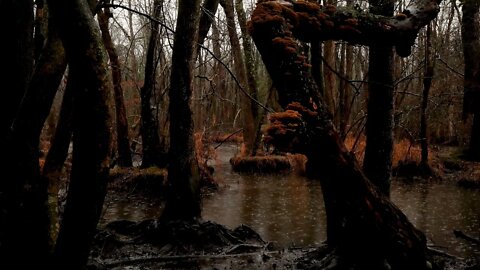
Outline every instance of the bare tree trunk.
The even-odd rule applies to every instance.
[[[102,33],[102,38],[109,56],[112,73],[115,107],[117,141],[118,161],[118,165],[121,167],[132,167],[132,157],[129,140],[128,131],[128,124],[126,115],[126,111],[123,93],[121,68],[119,59],[108,28],[109,19],[112,15],[106,7],[103,13],[101,10],[98,15],[98,20]]]
[[[475,160],[480,160],[480,75],[480,64],[478,61],[480,54],[479,18],[480,2],[473,0],[463,0],[462,14],[462,39],[463,45],[465,66],[464,89],[464,108],[463,106],[464,119],[469,114],[473,114],[473,122],[471,132],[470,141],[467,154],[470,159]]]
[[[335,89],[337,89],[337,81],[336,76],[333,70],[336,66],[335,47],[335,41],[325,41],[324,44],[323,53],[325,62],[323,66],[324,78],[325,78],[324,83],[324,98],[328,108],[332,114],[336,109],[336,93]]]
[[[427,111],[429,95],[430,90],[434,74],[434,69],[435,63],[434,56],[432,52],[432,45],[431,41],[432,37],[432,24],[430,23],[427,27],[425,43],[425,65],[423,82],[423,86],[421,109],[420,137],[421,143],[421,164],[423,168],[429,168],[428,159],[428,136],[427,131],[428,127],[427,118]]]
[[[279,148],[304,153],[309,161],[317,165],[327,212],[327,223],[328,243],[351,263],[362,269],[374,269],[378,263],[386,262],[393,269],[426,269],[426,237],[410,223],[405,215],[386,198],[364,175],[355,159],[344,146],[333,124],[324,100],[318,98],[316,85],[308,71],[309,64],[301,54],[295,37],[310,41],[313,36],[328,39],[331,32],[322,27],[316,28],[315,18],[326,18],[318,14],[329,14],[329,20],[323,24],[335,27],[335,38],[370,45],[386,41],[385,35],[392,37],[387,45],[396,45],[403,56],[409,51],[407,44],[413,45],[415,35],[410,36],[411,40],[396,39],[397,34],[403,36],[404,31],[414,34],[438,13],[438,6],[435,0],[428,1],[413,2],[409,10],[415,12],[403,29],[392,28],[390,33],[385,33],[381,23],[390,19],[378,17],[369,19],[367,24],[362,23],[360,17],[356,17],[355,31],[348,30],[343,33],[342,20],[353,19],[344,17],[349,11],[333,11],[308,2],[285,3],[271,2],[258,3],[252,17],[250,31],[278,91],[282,105],[287,111],[272,115],[272,122],[276,123],[270,127],[268,133],[272,142]],[[300,30],[294,20],[299,17],[304,18]],[[352,32],[357,32],[359,36],[352,36]]]
[[[153,97],[155,91],[156,81],[156,60],[158,53],[159,26],[158,22],[151,21],[151,32],[148,45],[145,67],[145,78],[143,87],[141,89],[141,116],[142,122],[141,126],[142,142],[143,155],[142,162],[142,167],[148,167],[152,166],[165,167],[167,163],[167,156],[165,150],[161,147],[158,129],[158,109]],[[160,14],[164,0],[155,0],[153,6],[153,18],[160,18]]]
[[[392,167],[393,139],[394,88],[393,83],[393,48],[390,46],[375,45],[370,47],[369,60],[369,93],[367,113],[368,115],[366,126],[366,144],[365,155],[363,163],[363,169],[366,175],[385,195],[389,196],[390,192],[391,171]],[[391,16],[393,16],[394,0],[370,0],[370,13]]]
[[[255,75],[256,67],[255,69],[254,52],[254,47],[250,39],[250,36],[247,29],[247,20],[244,8],[243,7],[243,0],[235,0],[235,9],[237,13],[237,16],[241,31],[243,44],[243,49],[245,61],[246,76],[248,88],[248,92],[251,97],[258,100],[258,92],[257,81]],[[254,131],[251,154],[256,155],[260,142],[260,135],[257,131],[260,124],[261,119],[259,116],[259,109],[255,103],[248,99],[247,104],[250,104],[250,111],[252,111],[247,114],[251,114],[254,122]]]
[[[200,0],[189,1],[179,0],[177,21],[172,59],[172,71],[170,79],[170,89],[169,93],[170,105],[169,109],[170,115],[170,156],[168,172],[168,179],[169,191],[165,208],[160,220],[191,220],[200,218],[201,211],[200,204],[199,183],[200,177],[198,163],[196,159],[193,137],[193,126],[191,104],[194,56],[196,52],[197,31],[199,19]]]
[[[56,269],[82,269],[86,264],[91,244],[101,212],[106,191],[107,178],[109,171],[109,156],[111,147],[110,128],[110,111],[107,105],[108,95],[112,92],[112,88],[107,65],[108,58],[101,40],[100,31],[96,25],[89,7],[85,1],[81,0],[71,1],[49,0],[50,11],[55,23],[59,28],[69,64],[69,80],[76,85],[73,95],[74,108],[73,113],[73,150],[72,169],[66,205],[55,250]]]
[[[198,44],[203,45],[206,37],[214,20],[218,7],[220,0],[204,0],[201,10],[201,14],[199,23],[198,38]],[[201,48],[202,47],[198,46],[196,55],[198,56]]]

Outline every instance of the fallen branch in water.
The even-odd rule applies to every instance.
[[[453,255],[441,250],[430,247],[427,247],[428,251],[433,254],[438,255],[449,258],[458,260],[462,260],[464,259],[457,256]]]
[[[464,239],[474,243],[480,245],[480,240],[471,236],[470,236],[459,230],[453,230],[454,234],[456,237]]]
[[[137,257],[133,257],[121,260],[105,260],[96,259],[95,262],[100,265],[108,268],[138,264],[158,262],[184,261],[199,260],[222,259],[240,257],[254,257],[260,254],[266,255],[279,254],[281,251],[260,251],[262,252],[257,252],[234,254],[228,254],[206,255],[186,255],[164,256],[153,256]]]

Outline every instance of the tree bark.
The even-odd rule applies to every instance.
[[[50,112],[53,101],[59,85],[66,69],[67,63],[63,45],[56,27],[54,23],[49,23],[47,40],[45,45],[37,62],[35,70],[19,109],[15,120],[12,127],[13,140],[17,142],[12,144],[14,145],[18,143],[26,146],[21,148],[28,151],[23,153],[17,149],[15,151],[19,153],[18,157],[24,161],[17,161],[17,164],[27,164],[32,162],[32,166],[26,167],[34,170],[29,172],[24,168],[18,168],[18,172],[29,173],[31,173],[31,179],[24,174],[19,182],[31,187],[30,191],[25,190],[26,198],[30,198],[31,207],[33,207],[28,214],[37,219],[37,228],[42,228],[46,231],[49,226],[52,217],[47,218],[47,208],[41,208],[47,206],[47,184],[46,179],[40,177],[40,172],[38,166],[39,138],[45,122]],[[44,231],[36,233],[43,234],[46,236],[51,234]],[[24,158],[32,158],[29,162]],[[53,242],[49,241],[51,247]]]
[[[393,50],[392,46],[374,45],[370,46],[369,61],[369,80],[367,116],[366,129],[366,145],[365,154],[363,162],[363,169],[366,175],[385,195],[389,196],[392,166],[393,140],[394,87],[393,84]],[[393,16],[394,0],[369,0],[371,14],[378,14],[388,16]]]
[[[2,256],[1,265],[9,265],[13,263],[21,268],[41,267],[45,266],[48,253],[48,226],[46,204],[46,186],[40,179],[39,165],[38,161],[39,155],[38,145],[40,133],[50,108],[59,80],[54,81],[59,63],[57,59],[62,57],[61,51],[57,56],[55,51],[57,43],[52,38],[38,62],[35,74],[32,79],[34,50],[33,33],[33,1],[1,1],[0,8],[8,11],[2,18],[2,24],[7,27],[3,32],[8,38],[3,51],[6,52],[2,57],[5,67],[0,77],[4,83],[10,87],[4,94],[2,99],[6,103],[1,105],[0,130],[0,143],[5,154],[8,158],[0,165],[0,169],[8,175],[0,182],[0,252]],[[19,262],[14,259],[20,256],[27,258]]]
[[[427,131],[428,127],[427,118],[427,113],[429,94],[434,74],[434,70],[435,62],[434,57],[432,51],[432,45],[431,41],[432,37],[432,27],[430,23],[427,27],[425,42],[425,65],[423,83],[421,110],[420,136],[421,144],[421,164],[423,168],[429,168],[428,159],[428,136]]]
[[[480,160],[480,74],[480,64],[478,60],[480,57],[480,35],[479,16],[480,2],[473,0],[464,0],[462,10],[462,39],[464,55],[465,68],[464,87],[464,104],[463,108],[464,118],[469,114],[473,114],[473,123],[471,129],[471,134],[467,154],[468,158],[475,160]]]
[[[69,64],[69,79],[75,86],[73,97],[74,108],[73,113],[73,146],[72,169],[66,205],[55,249],[56,269],[83,269],[87,261],[91,244],[101,212],[106,192],[107,177],[109,172],[109,155],[111,151],[110,124],[111,117],[107,102],[112,91],[112,87],[107,64],[108,58],[101,40],[100,31],[96,25],[87,2],[82,0],[69,1],[57,0],[49,0],[50,11],[55,23],[59,28]]]
[[[195,155],[193,136],[193,127],[191,103],[194,58],[196,51],[197,31],[199,20],[200,0],[189,1],[179,0],[177,21],[172,58],[172,69],[169,94],[170,104],[169,108],[170,118],[170,134],[171,140],[169,153],[168,184],[169,189],[165,209],[160,220],[191,220],[200,218],[201,211],[200,204],[199,183],[200,177],[198,164]]]
[[[145,68],[145,78],[143,87],[141,89],[141,116],[142,122],[141,126],[142,142],[143,155],[142,162],[142,168],[153,166],[164,167],[167,165],[167,160],[166,151],[161,146],[158,130],[158,110],[157,105],[153,96],[155,92],[156,80],[156,61],[159,50],[158,46],[159,30],[159,23],[151,20],[151,32],[148,44]],[[153,18],[160,18],[163,0],[155,0],[153,6]]]
[[[247,28],[247,20],[244,8],[243,7],[243,0],[235,0],[235,8],[242,36],[242,40],[245,63],[246,76],[249,95],[254,99],[258,99],[258,92],[257,81],[255,77],[255,72],[254,47],[252,44]],[[260,137],[256,131],[260,124],[261,119],[259,116],[259,109],[256,103],[252,102],[249,97],[246,101],[246,107],[250,106],[250,112],[247,113],[252,115],[250,116],[254,122],[253,140],[252,144],[251,155],[255,156],[259,147],[260,141]]]
[[[198,38],[198,44],[203,45],[207,35],[213,22],[214,22],[215,15],[217,11],[220,0],[204,0],[201,10],[201,14],[199,23]],[[199,46],[198,45],[197,50],[196,57],[198,57],[201,47]]]
[[[102,38],[109,56],[112,73],[113,87],[115,105],[116,127],[117,138],[118,164],[121,167],[132,167],[132,157],[129,140],[128,129],[128,124],[126,115],[126,111],[123,93],[122,82],[121,65],[109,31],[108,22],[109,19],[112,15],[106,7],[103,12],[101,10],[98,14],[98,20],[100,28],[102,32]]]
[[[59,115],[54,135],[51,141],[51,145],[45,160],[42,173],[43,181],[47,183],[48,197],[49,230],[50,251],[54,249],[56,240],[58,236],[59,222],[58,210],[59,206],[58,197],[60,180],[65,161],[67,158],[72,135],[72,120],[74,84],[69,80],[65,89],[63,96],[62,104]]]
[[[333,124],[330,115],[323,99],[318,98],[316,85],[308,71],[310,66],[303,55],[299,54],[299,47],[295,39],[309,40],[334,36],[352,42],[362,42],[367,45],[386,42],[385,37],[394,37],[407,30],[413,39],[417,31],[430,21],[438,12],[438,3],[434,1],[416,1],[407,9],[411,17],[401,19],[410,21],[401,28],[391,28],[386,32],[381,22],[399,19],[376,16],[370,18],[372,24],[364,25],[357,16],[355,26],[341,27],[346,14],[330,7],[321,8],[315,4],[304,2],[289,3],[285,2],[269,1],[258,3],[250,23],[250,31],[278,91],[281,105],[288,110],[271,116],[272,125],[268,131],[270,139],[278,148],[303,153],[307,156],[308,160],[317,166],[323,192],[327,214],[327,225],[328,243],[337,250],[348,261],[362,269],[370,269],[377,263],[386,261],[394,269],[426,269],[426,237],[410,223],[405,215],[374,187],[362,172],[354,157],[349,154]],[[413,40],[401,40],[389,39],[390,45],[400,45],[400,50],[403,54],[409,51],[404,44],[412,44]],[[324,28],[335,28],[334,34]],[[360,34],[356,38],[352,33]]]

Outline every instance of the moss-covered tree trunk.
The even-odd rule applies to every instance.
[[[116,127],[118,159],[118,165],[121,167],[132,167],[132,156],[130,146],[128,131],[128,125],[122,85],[122,76],[119,58],[112,40],[109,30],[109,19],[112,15],[109,10],[106,8],[98,13],[98,20],[102,33],[102,38],[109,56],[113,83],[113,90],[115,105]]]
[[[366,175],[385,195],[389,196],[390,192],[390,185],[392,166],[393,142],[393,124],[394,102],[393,69],[393,50],[392,46],[381,45],[373,44],[369,50],[368,100],[366,130],[366,143],[365,154],[363,162],[363,169]],[[370,13],[388,16],[392,16],[395,0],[370,0]]]
[[[45,160],[42,173],[43,181],[47,182],[48,198],[49,228],[49,235],[50,247],[53,251],[58,234],[59,226],[59,200],[58,202],[60,180],[62,176],[62,171],[67,157],[72,135],[72,127],[73,95],[75,84],[69,80],[64,91],[61,107],[54,135],[51,141],[51,145]]]
[[[54,23],[59,27],[60,35],[64,45],[69,65],[69,79],[71,83],[75,84],[73,96],[73,147],[72,168],[66,205],[55,249],[55,261],[57,269],[82,269],[86,264],[91,244],[101,212],[106,191],[107,178],[109,171],[110,137],[110,112],[107,103],[108,97],[112,90],[112,85],[108,70],[108,57],[101,39],[100,31],[95,23],[87,1],[81,0],[68,1],[58,0],[49,0],[48,2]]]
[[[322,8],[316,4],[300,1],[294,3],[270,1],[259,3],[254,11],[250,25],[250,31],[279,93],[280,102],[286,111],[282,113],[273,114],[271,118],[272,124],[268,131],[269,138],[278,148],[303,153],[307,156],[309,162],[315,164],[321,182],[327,214],[327,226],[328,242],[331,247],[336,249],[346,262],[361,269],[377,269],[379,264],[389,264],[392,269],[426,269],[426,237],[412,225],[404,214],[394,205],[367,179],[353,156],[348,152],[333,124],[324,99],[318,98],[316,85],[309,72],[309,64],[301,53],[296,38],[306,41],[321,39],[342,39],[355,43],[369,45],[378,44],[395,46],[402,55],[407,55],[419,29],[435,17],[438,12],[438,1],[414,1],[405,13],[410,15],[403,17],[379,17],[349,9],[341,10],[328,6]]]
[[[193,83],[193,67],[196,50],[197,32],[199,20],[200,0],[189,1],[181,0],[178,6],[178,12],[172,59],[172,70],[170,78],[170,87],[169,94],[170,104],[169,108],[170,118],[170,142],[168,176],[168,192],[166,204],[161,220],[165,221],[174,220],[191,220],[200,218],[201,211],[200,204],[199,183],[200,177],[198,163],[195,156],[195,150],[193,138],[193,124],[191,106],[191,99]]]
[[[473,121],[467,154],[470,159],[476,160],[480,160],[480,74],[480,62],[477,60],[480,59],[480,28],[479,24],[480,16],[480,2],[473,0],[463,0],[462,15],[462,39],[464,54],[465,69],[464,86],[464,117],[469,114],[473,114]]]

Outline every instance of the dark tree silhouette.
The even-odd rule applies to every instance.
[[[87,1],[81,0],[68,1],[58,0],[49,0],[48,2],[53,21],[59,28],[60,35],[64,45],[69,66],[69,80],[74,84],[73,101],[73,145],[72,168],[66,205],[55,249],[56,269],[83,269],[87,261],[91,244],[101,212],[106,191],[106,182],[109,171],[109,155],[111,151],[110,140],[110,112],[107,103],[109,93],[113,92],[107,63],[108,57],[101,39],[100,31],[94,21],[93,16]]]
[[[480,160],[480,74],[480,63],[478,60],[480,57],[480,30],[479,26],[480,10],[480,2],[473,0],[463,0],[462,15],[462,39],[463,45],[465,66],[464,91],[464,118],[469,114],[473,114],[473,122],[471,130],[470,140],[467,154],[468,158],[475,160]]]
[[[159,33],[160,27],[157,21],[152,20],[150,23],[150,36],[148,44],[145,67],[145,75],[144,84],[141,90],[141,120],[142,148],[143,153],[142,162],[142,167],[148,167],[152,166],[165,167],[167,163],[166,151],[161,144],[158,129],[158,109],[154,109],[157,105],[153,96],[155,94],[157,57],[160,50],[159,48]],[[159,18],[160,16],[163,3],[163,0],[155,0],[153,3],[153,18]]]
[[[199,184],[200,176],[198,164],[195,155],[193,136],[193,122],[190,104],[192,92],[193,66],[196,51],[197,31],[199,20],[200,0],[189,1],[179,0],[177,21],[172,59],[172,68],[169,94],[170,104],[169,108],[170,118],[170,136],[171,140],[169,153],[168,184],[169,190],[165,209],[162,215],[161,220],[193,220],[199,218],[201,213],[200,202]]]
[[[393,48],[390,46],[372,44],[369,49],[369,69],[368,100],[366,130],[366,146],[363,164],[363,169],[366,175],[385,195],[389,196],[390,192],[390,181],[392,170],[393,136],[394,91],[393,82]],[[394,7],[395,0],[370,0],[370,13],[388,16],[392,16]]]

